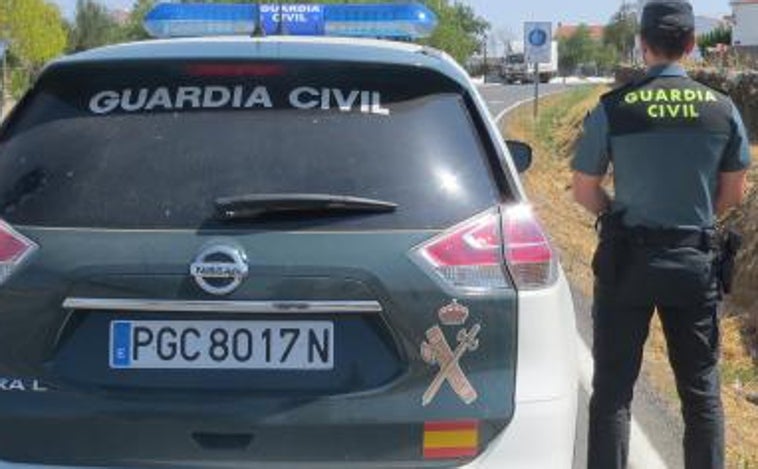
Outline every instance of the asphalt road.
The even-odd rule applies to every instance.
[[[630,449],[639,453],[630,455],[630,462],[638,469],[654,469],[654,466],[676,469],[684,467],[681,446],[682,426],[678,415],[674,415],[663,403],[662,399],[655,394],[643,374],[635,390],[635,400],[633,406],[633,414],[641,434],[632,437],[636,444]],[[488,84],[480,87],[480,92],[486,100],[493,117],[501,117],[519,103],[531,98],[534,93],[533,85],[510,85]],[[592,301],[574,289],[574,299],[579,339],[585,346],[579,353],[586,358],[591,349],[592,325],[590,310]],[[588,423],[587,412],[589,400],[589,387],[585,379],[580,389],[579,401],[580,411],[577,434],[577,457],[575,463],[575,468],[586,468],[587,427]],[[563,91],[569,88],[563,85],[541,85],[541,93],[550,94]],[[585,364],[591,368],[591,363]]]
[[[483,85],[479,88],[480,92],[487,103],[493,116],[497,117],[517,103],[534,97],[534,85],[512,85],[506,86],[498,84]],[[551,84],[541,84],[539,87],[540,95],[552,94],[567,89],[565,85]]]

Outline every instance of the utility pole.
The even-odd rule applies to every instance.
[[[483,38],[483,57],[484,63],[483,61],[484,79],[485,83],[486,83],[489,70],[488,61],[488,38],[486,34],[485,34]]]
[[[0,90],[0,122],[4,114],[5,106],[6,102],[7,82],[8,84],[7,75],[7,63],[6,54],[8,43],[6,40],[0,39],[0,55],[2,59],[2,75],[1,77],[2,81]]]
[[[539,85],[540,81],[539,72],[539,63],[535,61],[534,66],[534,78],[533,76],[534,82],[534,104],[533,109],[535,122],[539,115]]]

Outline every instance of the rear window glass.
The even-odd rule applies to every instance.
[[[356,196],[398,203],[397,212],[320,220],[319,228],[444,228],[500,201],[485,150],[458,85],[437,73],[416,68],[313,62],[219,63],[193,62],[130,62],[60,67],[49,70],[7,126],[0,140],[0,216],[14,224],[63,227],[146,228],[193,228],[219,226],[213,205],[216,198],[253,194],[313,193]],[[275,223],[302,225],[314,220],[295,219]],[[255,225],[275,222],[259,220]]]

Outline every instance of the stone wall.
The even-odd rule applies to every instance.
[[[741,72],[737,73],[724,73],[714,70],[696,70],[691,73],[693,78],[709,86],[722,91],[730,96],[740,110],[749,134],[753,141],[758,141],[758,72],[754,71]]]
[[[735,229],[744,235],[744,241],[736,263],[737,267],[734,288],[734,299],[751,317],[751,326],[758,330],[758,295],[756,291],[756,285],[758,285],[758,190],[752,190],[741,208],[733,212],[725,221],[726,225]]]

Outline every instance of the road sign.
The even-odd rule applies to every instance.
[[[0,40],[0,59],[4,57],[6,52],[8,48],[8,41],[1,39]]]
[[[525,22],[524,33],[525,54],[526,62],[534,64],[545,63],[550,63],[552,60],[552,23],[548,22]]]

